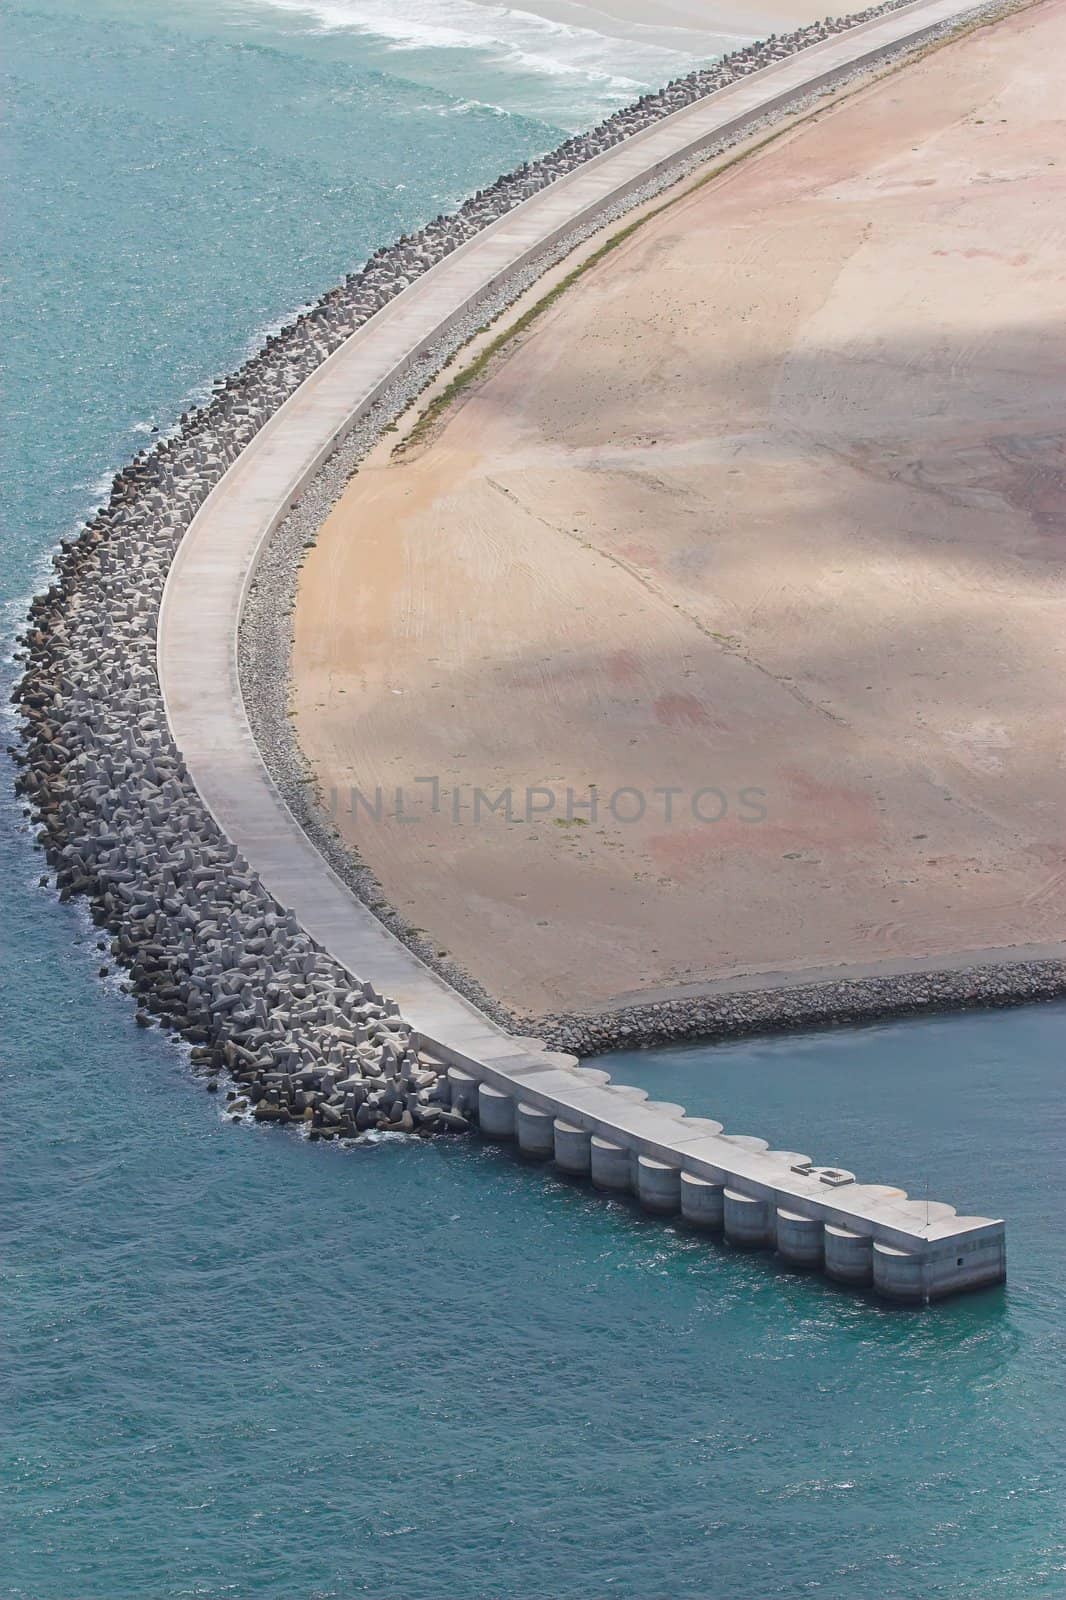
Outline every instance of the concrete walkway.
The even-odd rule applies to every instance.
[[[345,967],[393,999],[422,1036],[485,1088],[619,1142],[620,1149],[677,1165],[711,1183],[731,1176],[748,1195],[778,1196],[807,1214],[926,1254],[931,1247],[946,1258],[956,1222],[921,1226],[915,1215],[856,1184],[852,1204],[835,1188],[830,1206],[818,1179],[793,1171],[770,1153],[741,1151],[726,1138],[634,1104],[623,1092],[565,1069],[562,1059],[498,1029],[389,933],[337,877],[307,839],[271,781],[251,734],[237,676],[237,629],[251,575],[264,542],[326,457],[382,391],[501,279],[659,173],[809,89],[823,86],[973,9],[973,0],[919,0],[911,5],[791,56],[687,107],[560,179],[490,226],[413,283],[333,353],[254,437],[205,502],[184,537],[167,582],[158,629],[158,671],[170,726],[204,802],[280,904],[294,911],[304,928]],[[984,1245],[991,1227],[994,1247],[1001,1248],[1002,1225],[957,1218],[957,1227]]]

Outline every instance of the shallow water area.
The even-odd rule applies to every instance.
[[[36,885],[41,869],[4,767],[0,780],[0,962],[6,1395],[0,1571],[10,1600],[178,1600],[227,1596],[509,1600],[668,1595],[1049,1596],[1063,1592],[1065,1463],[1055,1388],[1063,1362],[1061,1234],[1050,1225],[1062,1176],[1061,1068],[1066,1009],[1057,1007],[612,1058],[611,1073],[746,1130],[958,1204],[1008,1216],[1009,1286],[917,1314],[895,1310],[687,1234],[470,1139],[422,1143],[389,1137],[343,1149],[229,1121],[159,1031],[138,1029],[85,913]],[[6,651],[53,542],[94,502],[95,486],[244,351],[257,333],[394,235],[560,137],[529,74],[471,55],[459,69],[350,30],[316,28],[262,6],[41,3],[8,11],[8,166],[21,194],[9,245],[7,355],[22,409],[8,428],[0,573]],[[566,115],[589,123],[614,103],[587,78]]]

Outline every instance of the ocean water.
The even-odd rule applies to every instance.
[[[164,1037],[137,1029],[80,908],[55,903],[3,768],[0,777],[0,1028],[3,1278],[0,1594],[7,1600],[325,1600],[577,1600],[577,1596],[1009,1600],[1066,1594],[1062,1185],[1064,1181],[1063,1006],[613,1058],[612,1073],[778,1142],[1009,1220],[1010,1285],[924,1312],[899,1311],[687,1235],[474,1143],[384,1141],[343,1151],[226,1123]],[[683,51],[585,29],[560,32],[517,11],[456,0],[266,5],[200,0],[11,0],[4,25],[5,410],[0,589],[4,656],[55,541],[82,517],[115,467],[288,313],[381,243],[689,61]]]

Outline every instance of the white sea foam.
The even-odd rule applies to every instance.
[[[95,509],[106,503],[111,491],[114,476],[119,467],[115,467],[94,481],[79,484],[78,487],[86,490],[92,503],[90,509]]]
[[[504,70],[584,84],[610,103],[689,70],[700,60],[718,53],[725,43],[722,34],[708,30],[706,36],[684,33],[685,49],[663,42],[663,31],[649,28],[635,30],[637,36],[555,21],[518,8],[470,0],[356,0],[252,0],[308,18],[317,29],[349,29],[377,37],[394,50],[464,50],[479,53]]]
[[[467,99],[449,103],[447,102],[419,107],[421,111],[441,117],[447,117],[483,113],[506,116],[510,115],[505,108],[488,101],[473,99]]]

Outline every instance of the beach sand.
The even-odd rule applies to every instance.
[[[1050,62],[1066,55],[1066,0],[1047,0],[836,103],[650,221],[560,298],[420,444],[392,460],[393,434],[354,479],[306,561],[296,617],[293,700],[299,737],[326,794],[338,790],[339,823],[399,910],[507,1004],[532,1011],[606,1008],[622,997],[729,977],[1058,940],[1066,892],[1066,816],[1063,337],[1066,314],[1066,132]],[[476,787],[494,798],[510,786],[513,817],[473,806]],[[525,819],[527,786],[551,791],[553,807]],[[382,812],[345,811],[353,784]],[[599,793],[596,819],[565,803]]]

